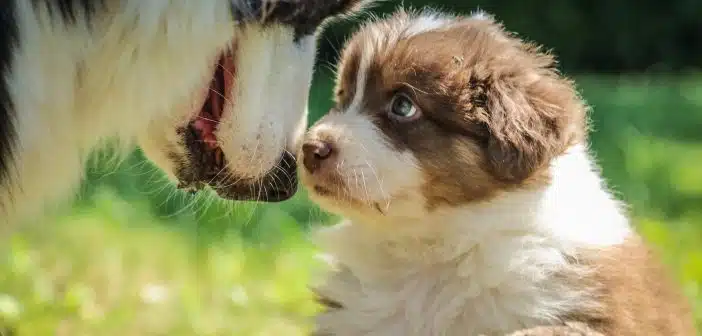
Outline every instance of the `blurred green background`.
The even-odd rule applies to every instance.
[[[204,194],[194,197],[175,191],[137,151],[125,161],[113,163],[108,154],[96,154],[87,169],[87,181],[74,205],[64,208],[48,220],[30,225],[0,242],[0,335],[304,335],[309,317],[316,309],[306,288],[322,265],[305,235],[309,228],[336,220],[310,203],[303,191],[291,201],[273,205],[222,202]],[[702,116],[702,2],[697,0],[633,1],[546,0],[532,4],[518,0],[456,1],[404,1],[405,6],[425,5],[465,12],[480,8],[491,13],[522,37],[547,45],[559,56],[562,69],[576,80],[585,99],[593,108],[593,147],[607,179],[620,198],[629,203],[637,227],[660,252],[695,307],[698,325],[702,325]],[[316,76],[310,98],[311,122],[330,107],[332,66],[341,43],[357,21],[334,24],[322,36]],[[397,6],[398,1],[386,1],[372,12],[387,12]]]

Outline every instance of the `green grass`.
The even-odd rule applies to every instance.
[[[57,214],[50,220],[27,227],[0,244],[0,336],[11,331],[19,335],[305,335],[309,318],[316,309],[306,288],[322,265],[315,257],[316,250],[304,237],[309,228],[336,220],[309,203],[303,191],[291,201],[276,205],[240,203],[233,206],[211,199],[196,199],[174,192],[136,153],[117,168],[108,168],[99,160],[88,170],[88,181],[75,207]],[[621,198],[630,204],[639,231],[658,249],[694,305],[698,324],[702,328],[702,169],[702,77],[615,77],[581,76],[577,79],[584,96],[594,108],[592,143],[605,176]],[[321,76],[316,81],[310,102],[313,121],[330,107],[328,78]]]
[[[314,251],[284,212],[269,211],[263,220],[282,224],[281,229],[289,228],[274,244],[251,244],[235,234],[217,243],[197,244],[197,232],[171,226],[124,201],[107,191],[96,194],[96,204],[88,209],[79,209],[73,214],[57,218],[53,225],[29,230],[12,238],[6,247],[7,259],[0,264],[4,276],[1,281],[0,312],[8,327],[15,328],[20,335],[305,335],[306,317],[314,313],[315,309],[306,287],[317,264]]]

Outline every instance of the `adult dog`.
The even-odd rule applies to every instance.
[[[197,189],[209,184],[221,197],[237,200],[279,201],[291,197],[297,189],[294,158],[290,153],[294,140],[306,124],[306,106],[315,53],[315,31],[326,19],[349,11],[360,5],[361,0],[183,0],[161,1],[127,0],[7,0],[0,10],[0,133],[0,226],[37,213],[69,194],[80,182],[86,157],[95,147],[108,138],[115,138],[128,145],[137,140],[148,157],[182,187]]]

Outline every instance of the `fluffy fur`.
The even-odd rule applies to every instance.
[[[328,310],[316,318],[319,335],[503,335],[523,328],[544,327],[554,333],[566,323],[579,323],[607,335],[695,335],[689,308],[658,262],[632,228],[621,205],[606,188],[588,150],[586,108],[572,84],[555,70],[553,57],[509,34],[487,14],[459,17],[428,11],[417,13],[401,12],[365,25],[349,40],[339,64],[335,108],[309,130],[299,152],[299,161],[303,163],[301,179],[321,206],[346,217],[345,222],[319,232],[318,243],[335,260],[336,268],[317,292]]]
[[[14,222],[64,198],[81,180],[86,155],[108,138],[116,138],[127,146],[138,138],[148,156],[173,179],[181,182],[184,187],[199,189],[207,183],[225,198],[249,200],[275,201],[289,198],[296,190],[294,156],[288,153],[305,127],[307,94],[312,75],[315,52],[315,31],[327,18],[350,11],[361,2],[357,0],[300,0],[258,1],[232,0],[164,1],[116,0],[7,0],[0,10],[0,162],[0,225]],[[207,119],[200,114],[205,100],[217,95],[222,97],[217,114],[218,119],[198,128],[195,122]],[[209,149],[202,146],[205,135],[215,143]],[[217,76],[224,78],[218,89],[211,84]]]

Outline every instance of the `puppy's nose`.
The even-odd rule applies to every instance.
[[[331,144],[325,141],[320,141],[316,140],[314,141],[307,141],[303,144],[302,149],[304,157],[303,160],[303,164],[307,170],[311,173],[313,173],[320,168],[324,161],[328,160],[332,156],[333,152],[333,148]]]

